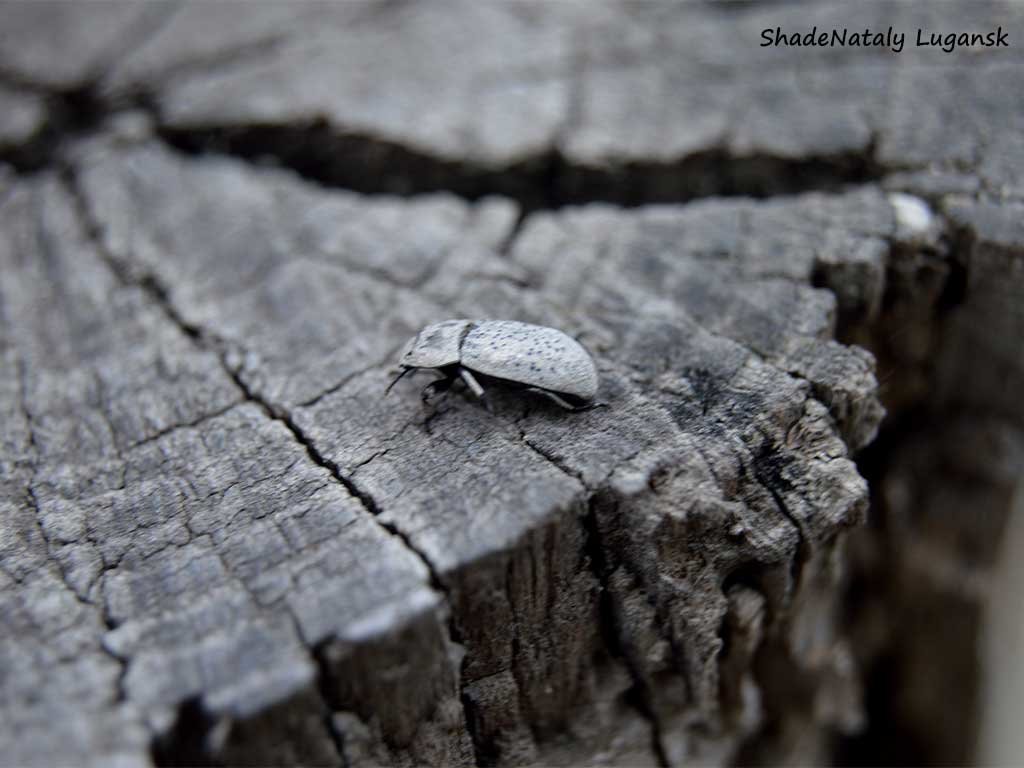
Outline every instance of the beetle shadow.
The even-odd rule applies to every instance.
[[[433,435],[437,422],[448,414],[459,412],[475,421],[474,416],[485,415],[500,419],[522,420],[531,415],[542,413],[546,419],[560,421],[567,418],[577,417],[582,413],[592,410],[610,408],[606,402],[597,402],[573,409],[569,409],[553,400],[543,391],[519,383],[480,374],[475,374],[484,390],[484,396],[477,398],[456,372],[421,369],[407,369],[401,371],[388,388],[388,392],[402,379],[407,376],[411,379],[420,373],[434,373],[434,378],[420,389],[421,404],[426,413],[419,423],[429,435]]]

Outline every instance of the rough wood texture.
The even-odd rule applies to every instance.
[[[1021,26],[1018,6],[976,3],[967,11],[916,4],[772,6],[364,3],[287,5],[90,3],[0,6],[0,159],[0,308],[2,312],[0,586],[1,749],[14,763],[561,764],[654,765],[828,759],[836,734],[880,733],[876,715],[892,711],[910,733],[936,711],[920,675],[944,653],[969,654],[976,626],[947,635],[947,647],[894,628],[893,611],[975,610],[985,590],[963,591],[957,568],[991,561],[1022,460],[1021,255],[1024,250],[1021,47],[979,54],[758,48],[762,27],[923,26]],[[383,397],[399,346],[423,324],[454,316],[517,318],[574,333],[596,356],[606,409],[570,415],[541,399],[494,391],[492,415],[461,395],[430,411],[409,379]],[[884,526],[858,530],[852,580],[843,576],[849,530],[865,522],[870,491],[852,456],[874,440],[884,417],[873,357],[882,365],[882,396],[896,417],[863,464]],[[888,707],[860,701],[868,670],[902,658],[906,698]],[[965,754],[970,728],[950,722],[932,754]],[[984,505],[988,528],[950,508]],[[976,537],[966,562],[954,544]]]

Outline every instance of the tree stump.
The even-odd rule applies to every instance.
[[[762,29],[950,26],[1020,28],[1013,5],[893,5],[421,4],[8,4],[0,10],[0,274],[3,513],[0,517],[1,750],[13,764],[661,765],[828,761],[835,754],[867,755],[893,712],[900,734],[919,733],[905,757],[969,755],[972,710],[927,695],[972,686],[977,674],[937,672],[938,660],[971,653],[977,610],[1024,456],[1020,392],[1024,229],[1021,50],[958,51],[760,47]],[[493,390],[491,413],[460,393],[427,408],[408,377],[384,397],[401,346],[425,324],[452,317],[501,317],[554,326],[574,335],[595,355],[605,408],[570,414],[536,396]],[[899,625],[900,613],[930,617],[952,609],[969,618],[935,644],[927,625]],[[879,705],[877,671],[893,668],[906,684],[898,698]],[[941,710],[963,719],[934,734],[921,730]]]

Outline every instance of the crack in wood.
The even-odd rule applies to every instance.
[[[401,541],[406,550],[413,554],[428,572],[430,587],[442,595],[449,608],[449,635],[451,642],[461,645],[457,628],[450,609],[451,603],[448,588],[431,561],[398,526],[381,519],[381,511],[373,497],[342,473],[338,465],[321,454],[312,441],[295,423],[286,409],[266,400],[248,386],[239,371],[228,365],[223,342],[200,326],[187,322],[173,305],[168,292],[155,275],[147,273],[133,277],[105,247],[98,223],[92,218],[84,193],[78,183],[73,168],[68,167],[62,178],[72,197],[76,210],[90,240],[103,260],[123,285],[141,288],[173,324],[200,349],[215,351],[223,369],[247,401],[258,405],[268,418],[282,424],[315,465],[322,467],[354,498],[380,527]],[[181,744],[187,736],[176,737],[172,734],[169,741],[153,746],[160,764],[175,764]],[[332,723],[328,723],[328,730],[343,762],[347,762],[342,743]],[[313,657],[322,675],[321,660],[314,653]],[[127,661],[115,656],[122,664],[122,681]],[[191,726],[181,720],[186,731],[191,732]],[[179,425],[163,432],[179,428],[196,425]],[[199,421],[204,421],[218,414],[210,414]],[[187,705],[182,716],[188,719]],[[236,407],[236,402],[223,411]],[[188,760],[196,757],[188,752]]]

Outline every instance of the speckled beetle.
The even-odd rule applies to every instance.
[[[485,392],[477,378],[502,384],[518,386],[544,395],[567,410],[580,411],[605,405],[593,402],[599,384],[596,368],[588,352],[575,340],[556,329],[514,321],[454,319],[426,326],[406,345],[400,361],[401,371],[388,387],[387,392],[406,374],[419,369],[437,369],[443,377],[428,384],[421,393],[425,403],[434,394],[447,391],[457,379],[461,379],[477,398],[484,398]]]

